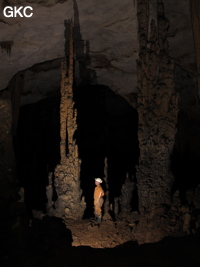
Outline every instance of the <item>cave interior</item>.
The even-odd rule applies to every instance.
[[[47,41],[42,48],[35,61],[29,54],[29,49],[14,36],[14,30],[9,30],[6,26],[13,27],[26,28],[22,21],[11,23],[3,18],[0,22],[4,35],[0,40],[2,62],[1,71],[5,79],[0,80],[0,160],[1,232],[3,249],[1,253],[2,264],[21,266],[22,261],[25,266],[76,266],[94,266],[96,256],[101,258],[97,265],[103,264],[102,259],[107,259],[110,266],[114,257],[115,265],[124,263],[128,266],[155,266],[199,266],[200,202],[200,105],[199,101],[200,89],[199,71],[200,61],[199,47],[200,43],[200,22],[197,10],[200,10],[199,1],[191,0],[176,4],[171,1],[148,0],[126,1],[126,7],[133,3],[134,16],[123,17],[122,9],[122,20],[116,22],[113,13],[106,14],[107,7],[102,11],[101,20],[105,16],[112,20],[103,20],[103,30],[96,33],[91,27],[87,31],[88,23],[84,16],[94,16],[94,6],[88,1],[88,9],[78,1],[48,1],[44,3],[39,1],[25,1],[42,12],[55,8],[59,16],[62,12],[62,6],[69,9],[65,18],[61,20],[62,27],[54,31],[63,31],[60,38],[61,52],[50,53],[48,49],[53,49],[56,43]],[[91,224],[91,220],[94,216],[93,197],[96,176],[103,178],[104,199],[102,224],[97,227]],[[123,40],[134,31],[130,26],[132,22],[136,23],[137,34],[131,39]],[[70,18],[68,14],[73,15],[73,33],[70,40]],[[7,5],[14,6],[16,1],[3,1],[2,8]],[[102,40],[108,43],[108,47],[98,44],[102,33]],[[113,46],[111,40],[117,36],[121,40]],[[17,43],[20,48],[22,59],[16,60],[18,52]],[[65,60],[67,68],[63,77],[62,65]],[[111,29],[110,37],[106,30],[116,24],[121,25]],[[32,28],[29,35],[25,30],[21,36],[31,37]],[[169,260],[163,265],[163,258],[170,256]],[[38,36],[33,45],[42,42]],[[70,41],[73,40],[73,54],[70,49]],[[7,38],[7,31],[12,36],[11,40]],[[47,50],[50,56],[42,57]],[[42,18],[39,12],[37,20]],[[154,262],[154,255],[159,263]],[[185,37],[189,43],[183,42]],[[112,0],[111,7],[115,10]],[[57,39],[58,34],[51,39]],[[137,256],[133,257],[133,250]],[[96,242],[95,237],[101,241]]]

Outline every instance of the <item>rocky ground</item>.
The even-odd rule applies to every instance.
[[[5,256],[1,266],[11,266],[38,267],[42,266],[57,267],[71,267],[76,266],[80,267],[97,266],[140,266],[185,267],[195,267],[200,266],[200,233],[187,235],[186,233],[176,233],[176,237],[171,236],[161,238],[161,232],[155,230],[151,232],[146,225],[146,230],[140,226],[141,222],[136,221],[130,222],[130,218],[126,219],[122,218],[115,221],[109,220],[104,220],[100,226],[93,226],[89,220],[73,221],[69,220],[65,222],[60,218],[44,216],[41,220],[37,219],[33,219],[31,226],[26,231],[24,226],[15,235],[22,236],[23,231],[27,234],[21,239],[21,243],[16,245],[14,241],[11,245],[10,254]],[[145,238],[150,240],[150,236],[156,238],[161,240],[157,242],[143,243]]]

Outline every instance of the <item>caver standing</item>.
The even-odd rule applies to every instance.
[[[94,192],[94,211],[96,219],[95,218],[95,223],[100,223],[102,218],[102,209],[101,209],[103,204],[104,200],[103,201],[104,192],[101,186],[102,181],[103,182],[101,178],[95,178],[95,184],[96,186]]]

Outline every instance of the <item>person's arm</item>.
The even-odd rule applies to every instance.
[[[105,196],[104,195],[104,190],[102,188],[101,193],[101,197]]]

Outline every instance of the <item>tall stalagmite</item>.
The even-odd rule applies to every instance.
[[[197,74],[198,88],[198,93],[200,98],[200,1],[198,0],[190,0],[190,11],[192,24],[194,40],[195,47],[195,51],[197,68]]]
[[[176,130],[177,116],[177,95],[174,89],[174,65],[173,61],[168,54],[168,47],[167,34],[169,26],[169,21],[165,18],[163,1],[157,0],[157,22],[152,19],[149,33],[149,0],[142,1],[138,0],[138,16],[139,30],[138,34],[140,47],[138,66],[138,112],[139,116],[138,135],[140,150],[140,162],[137,168],[137,180],[139,203],[139,209],[141,214],[148,213],[156,213],[156,209],[161,205],[170,205],[170,192],[173,181],[173,176],[170,170],[170,157],[173,150]]]
[[[83,199],[81,200],[82,191],[80,188],[80,166],[81,162],[78,156],[78,148],[76,143],[73,137],[77,127],[76,121],[77,113],[74,108],[73,93],[73,56],[74,52],[73,47],[73,23],[71,19],[70,24],[70,43],[69,66],[68,72],[67,74],[66,62],[63,62],[61,68],[62,77],[61,86],[61,93],[60,116],[60,133],[61,139],[60,146],[61,160],[60,164],[56,166],[55,173],[55,186],[57,195],[57,199],[55,203],[55,214],[60,217],[70,218],[77,219],[82,218],[85,208],[85,202]],[[68,154],[65,153],[68,149]]]

